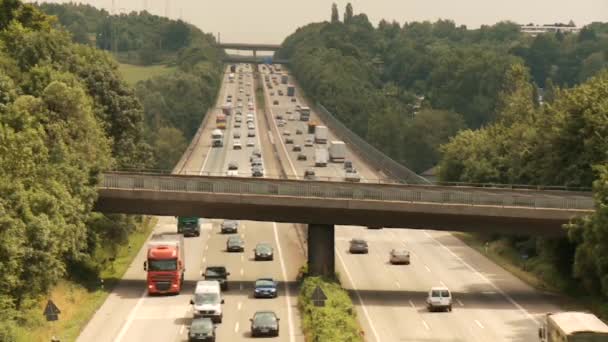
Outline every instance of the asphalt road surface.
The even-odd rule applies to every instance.
[[[185,284],[181,294],[172,296],[149,297],[146,293],[146,274],[143,270],[146,248],[142,248],[123,278],[77,339],[82,342],[187,341],[187,329],[192,319],[192,309],[189,303],[197,280],[202,280],[201,272],[206,266],[221,265],[226,266],[229,272],[229,290],[224,292],[223,321],[217,328],[217,341],[238,341],[250,339],[250,319],[257,310],[274,310],[280,319],[280,336],[271,340],[295,342],[304,340],[300,327],[300,319],[297,309],[297,290],[295,281],[299,268],[305,261],[302,235],[294,225],[263,222],[240,221],[239,234],[245,242],[245,253],[225,253],[225,246],[228,235],[223,235],[218,231],[222,220],[203,220],[201,236],[185,238],[186,265]],[[230,162],[237,162],[239,166],[239,176],[251,177],[249,158],[254,148],[261,148],[264,168],[267,173],[279,174],[277,161],[268,142],[269,137],[263,115],[258,115],[258,109],[248,110],[248,99],[255,103],[254,83],[251,66],[239,65],[239,71],[233,84],[228,81],[228,69],[226,71],[216,107],[205,127],[198,143],[194,148],[183,169],[183,173],[225,175]],[[215,127],[215,114],[221,111],[219,107],[225,103],[228,94],[232,94],[235,107],[240,96],[243,104],[241,128],[234,128],[235,114],[229,116],[224,139],[224,146],[220,148],[211,148],[211,132]],[[255,280],[262,277],[271,277],[279,283],[279,297],[274,299],[254,299],[252,295]],[[274,261],[253,261],[253,248],[260,242],[270,243],[274,248]],[[153,233],[176,232],[176,220],[172,217],[161,217]],[[252,112],[255,117],[255,137],[247,138],[246,114]],[[233,150],[234,132],[240,133],[243,149]],[[246,146],[250,139],[253,146]]]
[[[408,229],[384,229],[378,230],[354,226],[336,226],[336,266],[344,287],[349,290],[357,308],[358,316],[368,341],[388,342],[397,341],[538,341],[537,331],[544,313],[559,310],[550,297],[536,291],[458,240],[449,233]],[[305,169],[313,169],[320,180],[326,179],[343,180],[344,172],[342,163],[328,163],[327,167],[314,167],[314,147],[304,147],[307,123],[296,120],[287,120],[285,113],[289,111],[294,112],[296,104],[307,105],[296,88],[296,103],[290,97],[277,95],[280,88],[286,95],[287,88],[277,76],[277,85],[273,82],[268,67],[263,67],[263,74],[270,76],[271,89],[265,88],[267,103],[271,104],[270,115],[273,119],[273,132],[286,169],[291,177],[302,179]],[[452,291],[454,303],[453,312],[427,312],[425,300],[431,286],[447,286]],[[381,177],[349,150],[346,159],[352,161],[362,178],[362,182],[377,182]],[[389,252],[393,248],[410,250],[412,260],[410,265],[390,265]],[[362,238],[368,241],[371,251],[366,255],[353,255],[348,252],[349,242],[351,238]],[[292,144],[285,144],[286,131],[307,157],[307,161],[298,160]],[[286,121],[285,127],[279,127],[275,119],[278,114],[283,115]],[[293,135],[297,129],[303,130],[303,135]],[[310,118],[321,121],[313,112]],[[332,135],[328,140],[338,140]]]

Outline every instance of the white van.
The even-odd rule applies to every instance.
[[[432,287],[429,292],[426,301],[428,310],[431,311],[439,310],[452,311],[452,297],[450,292],[447,287]]]
[[[217,280],[205,280],[197,282],[194,295],[190,302],[193,307],[193,312],[195,317],[209,317],[215,323],[221,323],[223,316],[222,304],[224,304],[224,300],[222,298],[220,284]]]

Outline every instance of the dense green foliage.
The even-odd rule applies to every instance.
[[[45,13],[58,16],[59,21],[72,34],[75,41],[79,43],[92,45],[102,49],[114,52],[122,61],[135,64],[150,64],[165,61],[182,49],[208,39],[205,34],[195,27],[180,20],[174,20],[149,14],[145,12],[133,12],[128,14],[110,15],[106,10],[99,10],[89,5],[81,4],[60,4],[44,3],[39,6]]]
[[[124,242],[135,226],[136,218],[119,215],[108,216],[90,212],[97,196],[96,186],[99,173],[109,168],[131,166],[146,167],[150,157],[149,149],[144,141],[143,110],[133,92],[117,74],[117,65],[106,53],[87,46],[73,44],[65,31],[56,29],[54,21],[33,7],[14,0],[0,0],[0,268],[3,272],[0,301],[0,335],[2,340],[11,341],[10,322],[29,319],[19,315],[37,296],[46,292],[61,278],[67,275],[78,280],[95,281],[102,265],[112,257],[116,245]]]
[[[317,277],[307,277],[302,283],[298,300],[298,306],[302,315],[302,327],[307,337],[307,341],[321,341],[350,342],[363,341],[357,321],[353,304],[348,294],[338,283],[330,281]],[[324,307],[316,307],[312,301],[311,297],[313,292],[318,285],[328,298]]]
[[[49,14],[56,15],[61,23],[71,32],[75,41],[95,45],[100,48],[113,51],[120,59],[134,63],[147,64],[163,60],[176,66],[176,71],[144,80],[136,84],[136,94],[144,108],[145,136],[154,156],[150,165],[157,169],[171,170],[187,146],[188,141],[192,138],[207,110],[213,106],[220,86],[222,69],[221,59],[223,52],[216,48],[213,36],[204,33],[195,27],[182,22],[152,15],[146,12],[136,12],[114,16],[88,5],[76,4],[45,4],[39,6]],[[97,37],[82,41],[78,37]],[[122,167],[138,167],[138,165],[125,165]]]
[[[461,132],[442,148],[443,158],[440,164],[440,174],[443,179],[453,181],[510,183],[588,187],[594,185],[597,212],[592,216],[580,219],[567,226],[569,239],[513,238],[509,241],[518,250],[529,257],[526,262],[527,267],[557,287],[578,293],[599,294],[608,299],[608,270],[604,256],[608,248],[608,242],[605,238],[607,223],[608,151],[608,71],[604,71],[580,85],[570,89],[556,90],[552,102],[536,107],[532,99],[533,88],[529,81],[528,70],[521,65],[515,65],[509,71],[501,95],[499,115],[495,123],[476,131],[468,130]],[[608,305],[602,308],[602,315],[608,315]]]
[[[353,15],[350,4],[345,10],[343,23],[337,20],[337,9],[332,7],[330,22],[314,23],[300,28],[285,40],[277,56],[290,59],[292,71],[308,95],[320,102],[351,129],[396,160],[419,172],[433,166],[438,160],[438,146],[463,127],[477,128],[493,121],[498,110],[499,95],[507,72],[513,64],[522,63],[531,68],[534,83],[542,88],[548,78],[547,88],[576,84],[595,74],[608,64],[605,53],[608,49],[608,24],[594,24],[587,27],[578,35],[546,34],[535,38],[522,35],[517,24],[506,22],[471,30],[447,20],[407,23],[403,25],[381,21],[377,28],[372,27],[365,14]],[[420,127],[412,118],[429,113],[420,108],[449,111],[450,129],[419,131]],[[445,119],[436,114],[423,119],[431,128],[441,124],[437,121]]]

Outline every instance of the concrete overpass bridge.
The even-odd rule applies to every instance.
[[[227,55],[223,60],[223,62],[228,63],[244,63],[257,64],[261,64],[265,63],[264,57],[243,56],[237,55]],[[288,64],[288,60],[276,59],[272,58],[272,64],[279,64],[284,65]]]
[[[241,50],[252,51],[255,59],[258,51],[266,51],[266,52],[270,51],[274,52],[280,49],[281,45],[273,44],[263,44],[241,43],[218,43],[218,47],[227,50]]]
[[[380,226],[390,228],[404,228],[483,232],[497,232],[505,234],[564,236],[565,232],[562,226],[573,218],[593,212],[594,203],[590,192],[551,191],[423,185],[385,184],[286,180],[280,179],[200,176],[166,174],[109,172],[104,174],[98,187],[98,198],[94,210],[106,213],[140,214],[170,216],[188,216],[308,224],[309,266],[311,272],[318,274],[334,274],[334,225]]]
[[[387,184],[305,181],[259,178],[242,178],[141,173],[104,173],[99,188],[99,196],[96,206],[97,211],[157,215],[187,215],[204,217],[314,224],[380,226],[391,228],[410,228],[457,231],[496,232],[510,234],[534,234],[552,236],[564,235],[561,225],[574,217],[590,213],[594,210],[593,200],[590,193],[569,191],[550,191],[422,185]]]

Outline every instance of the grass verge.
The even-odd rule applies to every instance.
[[[80,332],[103,303],[111,291],[117,280],[122,278],[127,269],[143,245],[157,223],[157,219],[153,217],[145,217],[143,222],[129,238],[128,244],[120,247],[117,257],[112,266],[102,271],[101,275],[104,280],[104,287],[90,291],[81,285],[65,280],[56,285],[52,290],[49,296],[61,311],[58,322],[47,322],[42,314],[47,301],[46,297],[27,314],[31,319],[25,326],[19,327],[17,333],[19,342],[40,341],[50,341],[52,336],[58,336],[62,342],[75,341]]]
[[[138,82],[144,80],[157,76],[164,75],[174,72],[176,69],[176,67],[169,67],[165,65],[158,65],[142,66],[129,64],[119,63],[119,70],[121,74],[122,74],[124,78],[130,85],[134,85]]]
[[[338,282],[319,277],[306,277],[303,281],[301,285],[298,301],[298,307],[300,311],[302,319],[302,327],[307,341],[339,341],[360,342],[364,342],[362,331],[357,320],[356,313],[351,299],[346,291],[342,288]],[[328,298],[324,307],[318,307],[313,304],[311,297],[313,292],[318,285]]]

